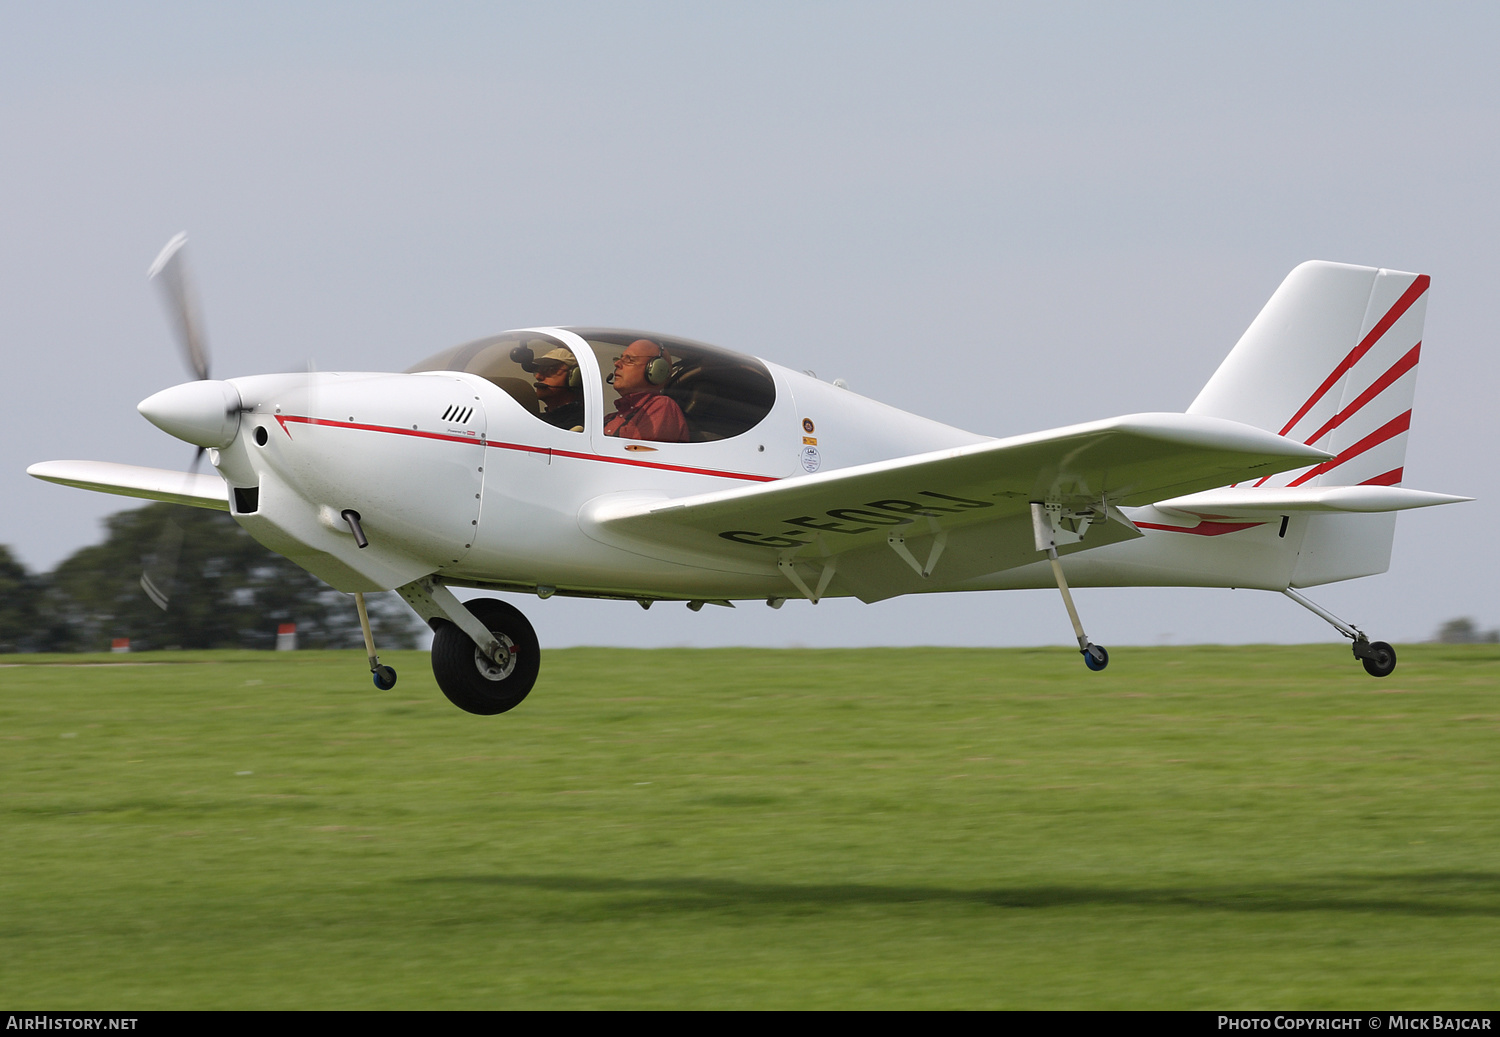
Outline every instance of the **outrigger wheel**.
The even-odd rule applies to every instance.
[[[495,635],[503,650],[501,659],[491,659],[454,622],[442,621],[436,627],[431,653],[434,676],[445,696],[460,709],[479,715],[494,715],[508,711],[523,701],[535,683],[539,669],[539,642],[530,623],[520,611],[499,599],[479,598],[464,603],[469,611]]]
[[[1035,501],[1030,503],[1036,550],[1047,555],[1056,584],[1060,592],[1087,668],[1094,672],[1104,671],[1108,664],[1108,653],[1104,648],[1089,641],[1075,607],[1055,546],[1056,531],[1053,525],[1053,519],[1044,503]]]

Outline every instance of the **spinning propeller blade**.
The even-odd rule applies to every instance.
[[[144,560],[140,585],[150,600],[164,611],[168,610],[170,598],[175,588],[175,576],[185,535],[180,524],[168,514],[154,552]],[[189,477],[195,475],[206,449],[199,447],[188,471]]]
[[[147,277],[161,286],[181,352],[190,369],[199,380],[209,379],[209,359],[200,308],[181,252],[188,241],[185,233],[179,233],[170,240],[152,264]]]
[[[188,241],[185,233],[178,233],[165,246],[150,267],[147,278],[160,284],[181,353],[189,368],[199,381],[209,379],[209,360],[200,307],[189,276],[182,250]],[[144,561],[140,585],[150,600],[165,612],[168,608],[184,537],[184,529],[173,519],[168,517],[158,540],[155,552]],[[189,476],[195,475],[206,450],[199,446],[188,470]]]
[[[164,611],[168,610],[170,597],[174,587],[176,567],[185,534],[180,525],[169,517],[165,522],[154,553],[144,560],[140,585],[150,600]]]

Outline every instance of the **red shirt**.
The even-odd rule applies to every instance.
[[[615,413],[606,420],[604,434],[612,437],[672,442],[687,442],[690,435],[685,416],[676,402],[658,391],[649,390],[623,395],[617,400]]]

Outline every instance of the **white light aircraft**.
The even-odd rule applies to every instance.
[[[357,599],[375,685],[390,688],[396,673],[379,662],[366,617],[363,594],[394,588],[435,631],[431,660],[438,685],[459,708],[484,715],[507,711],[527,696],[539,673],[538,639],[520,611],[494,597],[459,602],[450,587],[685,604],[691,609],[757,599],[777,609],[788,599],[854,596],[866,602],[919,592],[1058,587],[1088,669],[1104,670],[1109,655],[1085,635],[1069,586],[1182,586],[1256,588],[1283,593],[1338,628],[1370,675],[1387,676],[1397,664],[1394,650],[1307,600],[1302,589],[1386,571],[1397,511],[1471,499],[1401,487],[1429,277],[1389,270],[1309,261],[1289,275],[1185,413],[1139,413],[997,440],[916,416],[761,359],[675,337],[613,329],[550,326],[509,332],[442,351],[401,373],[327,372],[210,379],[198,309],[183,266],[179,234],[153,265],[196,380],[160,391],[138,405],[147,420],[208,454],[217,475],[86,461],[41,462],[28,469],[37,478],[98,491],[227,511],[258,541]]]

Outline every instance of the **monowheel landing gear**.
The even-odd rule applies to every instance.
[[[474,639],[452,622],[437,623],[431,653],[434,676],[445,696],[459,708],[476,715],[494,715],[508,711],[524,700],[534,685],[539,671],[539,644],[531,624],[519,610],[499,599],[479,598],[464,603],[468,610],[498,641],[499,649],[492,658],[479,648]]]
[[[1292,589],[1288,588],[1282,592],[1287,596],[1323,619],[1345,636],[1352,640],[1352,653],[1362,664],[1366,672],[1373,677],[1387,677],[1393,672],[1397,664],[1396,652],[1390,644],[1382,641],[1371,642],[1365,633],[1334,616]]]

